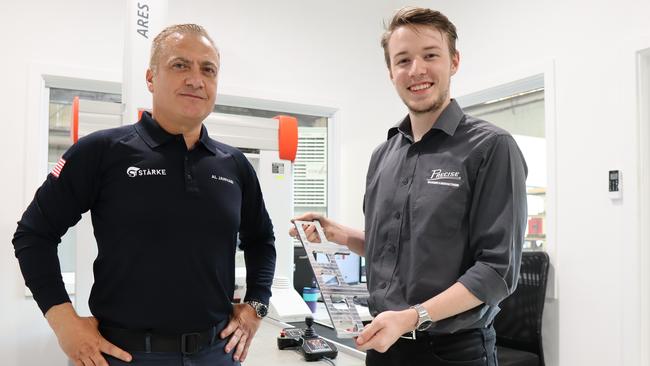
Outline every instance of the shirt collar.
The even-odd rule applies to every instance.
[[[169,133],[162,128],[155,119],[151,116],[150,112],[144,111],[139,121],[135,126],[137,131],[150,148],[154,148],[173,140],[183,136],[181,135],[174,135]],[[200,136],[198,142],[215,155],[217,151],[213,142],[209,137],[208,131],[204,125],[202,125]]]
[[[217,153],[217,149],[214,142],[209,136],[209,134],[205,125],[202,125],[199,140],[200,144],[201,144],[208,150],[213,154],[216,155]]]
[[[454,98],[450,102],[445,108],[432,127],[432,130],[436,129],[444,132],[450,136],[453,136],[460,122],[464,116],[464,113]],[[401,133],[412,141],[413,139],[410,116],[408,115],[393,127],[388,130],[388,139],[392,138],[396,133]]]

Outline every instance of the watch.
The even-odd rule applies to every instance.
[[[268,305],[265,304],[255,300],[246,300],[244,302],[252,307],[255,311],[258,318],[263,318],[267,315],[268,311]]]
[[[432,320],[427,311],[420,303],[410,307],[416,310],[418,314],[418,321],[415,330],[420,331],[425,331],[436,323]]]

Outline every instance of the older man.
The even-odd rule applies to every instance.
[[[63,350],[77,366],[134,364],[177,365],[187,362],[193,365],[232,365],[243,361],[268,304],[275,263],[273,228],[265,207],[256,174],[244,155],[234,148],[211,139],[202,122],[212,111],[216,95],[220,56],[214,42],[200,25],[184,24],[167,27],[153,41],[150,64],[146,74],[147,86],[153,96],[153,109],[136,124],[98,132],[81,139],[64,154],[57,169],[48,176],[20,221],[13,242],[26,283],[55,333]],[[94,263],[94,283],[89,302],[93,318],[80,318],[71,305],[61,279],[57,251],[61,236],[90,209],[99,254]],[[245,254],[248,272],[245,304],[232,305],[234,289],[234,258],[238,234]]]

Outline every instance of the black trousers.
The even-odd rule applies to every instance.
[[[370,350],[366,353],[366,366],[407,366],[411,365],[454,366],[497,366],[496,349],[496,335],[493,327],[470,330],[448,335],[427,335],[414,340],[400,339],[384,353]]]

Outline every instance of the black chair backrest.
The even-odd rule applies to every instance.
[[[519,280],[516,290],[500,304],[501,310],[497,315],[494,322],[497,338],[496,345],[530,352],[539,355],[540,365],[544,365],[541,334],[542,326],[542,317],[546,291],[549,262],[548,254],[544,252],[523,252]]]

